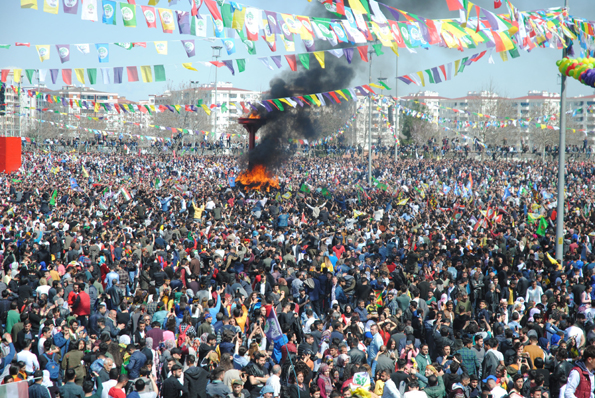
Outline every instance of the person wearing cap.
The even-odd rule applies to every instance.
[[[179,398],[183,393],[184,395],[188,394],[188,388],[186,385],[182,385],[179,380],[183,373],[181,365],[174,364],[171,369],[171,375],[164,381],[161,389],[163,398]]]
[[[234,379],[233,381],[232,379],[232,392],[225,398],[246,398],[243,392],[244,381],[238,379]]]
[[[484,385],[492,396],[494,398],[501,398],[507,395],[508,394],[506,390],[499,385],[498,384],[498,380],[495,375],[491,375],[482,380],[482,381]]]

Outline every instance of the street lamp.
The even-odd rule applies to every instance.
[[[215,116],[214,129],[215,139],[216,139],[218,135],[217,126],[217,109],[218,87],[218,67],[216,67],[215,72],[215,99],[214,101],[215,105],[214,110]],[[220,56],[220,51],[221,53],[222,46],[212,46],[213,54],[213,59],[214,57],[216,62]]]
[[[379,77],[378,80],[384,82],[389,79],[385,77]],[[381,94],[383,98],[384,96],[384,86],[381,90]],[[382,105],[379,106],[382,107]],[[388,113],[387,116],[388,118]]]

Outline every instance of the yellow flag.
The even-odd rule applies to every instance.
[[[340,95],[347,101],[348,101],[348,99],[345,95],[341,90],[336,90],[335,92]]]
[[[20,83],[21,81],[21,79],[22,69],[14,69],[13,72],[13,79],[15,83]]]
[[[459,67],[460,69],[460,64],[461,60],[456,60],[454,64],[454,70],[455,76],[458,75]]]
[[[425,86],[425,81],[424,76],[422,71],[416,72],[418,73],[416,74],[420,77],[422,86],[426,87]]]
[[[325,52],[323,51],[318,51],[313,53],[315,57],[318,61],[322,69],[323,68],[324,70],[325,66]]]
[[[162,26],[164,33],[173,33],[173,32],[176,28],[173,14],[171,10],[162,8],[158,8],[158,12],[160,16],[160,19],[162,23]],[[150,2],[149,5],[151,4]]]
[[[30,9],[38,10],[37,1],[38,0],[21,0],[21,8],[32,8]]]
[[[408,202],[409,198],[406,198],[402,200],[397,203],[397,205],[404,205]]]
[[[283,98],[279,98],[280,101],[285,103],[292,107],[293,107],[295,106],[291,104],[287,99]]]
[[[202,104],[201,106],[203,109],[207,114],[208,115],[212,114],[211,113],[211,111],[206,104]]]
[[[142,80],[144,83],[152,82],[153,81],[152,74],[151,66],[149,65],[145,66],[142,66],[140,67]]]
[[[84,178],[88,178],[89,176],[89,175],[84,166],[82,166],[82,174]]]
[[[163,55],[167,55],[168,51],[168,41],[155,41],[154,43],[158,54]]]
[[[36,45],[36,49],[41,62],[45,61],[50,59],[50,45]]]
[[[156,110],[154,105],[149,105],[149,106],[151,110],[151,111],[155,112]]]
[[[246,7],[244,7],[240,10],[236,9],[233,14],[232,27],[232,29],[237,29],[241,30],[245,27],[244,26]]]
[[[45,12],[54,14],[58,14],[59,5],[58,0],[44,0],[44,7],[43,11]]]
[[[399,56],[398,47],[398,46],[397,42],[392,42],[391,48],[394,53],[398,56]]]
[[[84,71],[85,71],[84,68],[76,68],[75,71],[76,76],[78,81],[82,84],[85,84]]]
[[[384,86],[382,86],[378,84],[374,83],[370,83],[369,86],[380,89],[384,89]]]
[[[100,108],[100,103],[96,102],[94,107],[94,111],[95,113],[99,112]]]
[[[349,4],[351,5],[351,8],[353,12],[361,14],[367,14],[367,12],[366,10],[361,3],[360,0],[350,0]]]
[[[300,34],[301,32],[302,27],[301,23],[295,19],[293,15],[289,14],[281,14],[281,15],[285,22],[290,33],[296,34]]]
[[[187,69],[190,70],[195,71],[199,71],[196,68],[192,67],[192,63],[183,63],[182,66]]]

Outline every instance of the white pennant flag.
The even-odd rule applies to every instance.
[[[88,20],[96,22],[98,21],[97,2],[97,0],[82,0],[82,8],[81,19],[84,20]]]
[[[75,44],[76,48],[83,54],[85,54],[85,55],[90,53],[90,44],[88,43],[84,43],[86,44]]]
[[[103,67],[105,68],[100,68],[101,74],[102,72],[103,84],[108,84],[110,83],[109,74],[109,69],[111,68],[107,68]]]
[[[39,72],[39,81],[43,83],[46,81],[46,78],[48,71],[47,69],[40,69]]]

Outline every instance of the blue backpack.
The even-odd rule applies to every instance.
[[[45,366],[45,370],[49,372],[51,380],[55,380],[59,379],[59,371],[60,369],[58,363],[54,360],[55,356],[55,352],[52,356],[51,359],[45,353],[43,354],[47,361],[48,361]]]

